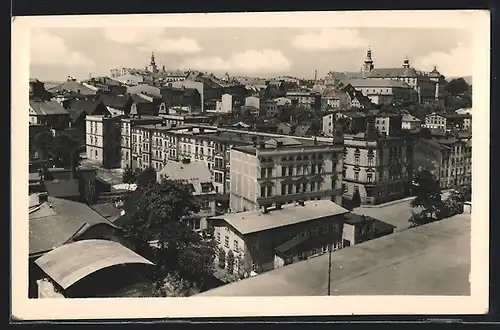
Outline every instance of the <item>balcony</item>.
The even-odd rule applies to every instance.
[[[335,196],[342,196],[342,189],[338,188],[339,189],[334,189],[315,191],[304,192],[284,195],[280,195],[265,197],[261,197],[257,198],[257,203],[260,205],[268,205],[278,203],[284,203],[291,202],[299,200],[307,200],[317,198],[323,198]]]

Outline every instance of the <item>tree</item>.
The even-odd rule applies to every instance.
[[[55,135],[48,131],[44,131],[35,136],[34,141],[36,145],[43,153],[49,157],[53,165],[60,167],[67,168],[73,165],[78,166],[81,159],[78,153],[78,141],[65,134],[59,134]]]
[[[156,180],[156,172],[152,167],[148,167],[142,170],[138,171],[135,176],[136,181],[138,186],[147,186],[152,183],[157,181]]]
[[[196,284],[183,279],[178,273],[169,273],[164,279],[159,281],[155,285],[154,297],[187,297],[196,294],[200,292],[200,288]]]
[[[203,240],[201,236],[189,227],[186,220],[199,211],[199,207],[192,193],[190,186],[185,181],[164,179],[160,182],[152,182],[146,186],[139,186],[125,204],[125,210],[129,219],[124,228],[129,238],[135,245],[137,252],[152,259],[156,266],[155,271],[155,282],[162,282],[170,274],[176,274],[184,280],[200,288],[213,276],[213,262],[215,255],[215,248],[212,242]]]
[[[233,274],[234,270],[234,263],[235,259],[234,254],[231,250],[229,250],[227,255],[226,262],[227,264],[226,269],[229,274]]]
[[[361,199],[360,195],[359,190],[355,190],[353,194],[352,203],[353,203],[353,207],[359,207],[361,204]]]
[[[444,90],[451,94],[453,96],[461,95],[469,91],[470,87],[470,85],[463,79],[465,78],[455,78],[457,79],[453,79],[444,86]]]
[[[221,269],[225,269],[226,265],[226,254],[224,250],[225,249],[219,248],[218,258],[218,262],[219,266]]]
[[[125,183],[134,183],[136,179],[136,173],[132,168],[127,165],[123,172],[122,181]]]
[[[415,197],[411,202],[411,206],[414,208],[421,208],[421,212],[416,215],[414,213],[409,221],[412,223],[417,223],[421,224],[431,222],[440,218],[446,206],[442,200],[441,195],[441,190],[438,182],[429,170],[424,169],[416,173],[413,184],[414,184],[413,192]]]

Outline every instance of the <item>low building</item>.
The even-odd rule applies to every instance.
[[[235,257],[234,272],[248,275],[252,273],[259,273],[282,267],[291,263],[309,258],[327,252],[329,248],[338,249],[342,248],[342,231],[343,215],[349,211],[328,200],[319,200],[286,205],[279,209],[275,209],[264,212],[259,210],[230,214],[226,214],[209,219],[209,226],[214,229],[215,239],[220,248],[227,254],[231,250]]]
[[[339,145],[330,144],[312,140],[300,140],[288,137],[272,138],[266,141],[256,142],[252,146],[232,147],[231,152],[231,173],[230,206],[231,210],[237,212],[269,207],[273,205],[279,206],[301,200],[328,199],[334,200],[340,203],[341,193],[341,177],[342,159],[340,155],[343,148]]]
[[[419,119],[415,117],[410,114],[404,114],[402,118],[401,128],[405,130],[414,130],[420,128],[422,125],[422,121]]]
[[[90,160],[105,168],[119,168],[121,159],[120,140],[121,135],[120,128],[120,117],[112,117],[109,115],[94,115],[86,116],[86,126],[85,130],[86,134],[86,142],[87,160]]]
[[[215,215],[216,207],[215,200],[216,192],[212,180],[210,171],[203,161],[196,161],[192,162],[188,157],[180,162],[168,161],[162,169],[157,174],[158,181],[164,179],[185,181],[192,188],[192,192],[200,206],[200,211],[195,215],[188,219],[190,227],[195,231],[200,231],[206,229],[207,227],[206,219]]]
[[[40,271],[41,278],[37,280],[38,292],[37,298],[93,298],[116,297],[153,297],[153,283],[151,279],[154,267],[153,263],[117,242],[96,239],[70,243],[59,247],[39,258],[34,262]]]
[[[344,134],[343,186],[344,196],[351,199],[359,197],[360,204],[378,204],[402,198],[409,196],[411,183],[413,176],[413,149],[412,140],[406,137],[384,136],[375,130],[367,129],[364,133],[352,134]]]
[[[346,247],[358,244],[384,236],[392,234],[396,227],[392,225],[368,216],[352,213],[344,215],[343,236],[343,242],[342,246]]]

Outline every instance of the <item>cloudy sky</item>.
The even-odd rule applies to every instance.
[[[81,79],[101,75],[108,75],[111,68],[128,67],[143,68],[149,63],[151,52],[155,53],[157,63],[160,68],[164,65],[166,69],[193,69],[221,74],[264,76],[288,75],[311,78],[316,70],[321,78],[329,71],[359,71],[368,47],[372,49],[375,67],[400,67],[406,55],[414,68],[431,71],[434,65],[446,76],[472,76],[472,38],[465,30],[449,29],[400,28],[326,29],[260,28],[143,28],[39,28],[31,30],[31,51],[30,76],[43,80],[62,80],[71,75]]]

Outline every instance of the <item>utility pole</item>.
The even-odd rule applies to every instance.
[[[333,246],[333,243],[332,243],[329,248],[329,257],[328,274],[328,287],[327,292],[328,290],[328,296],[330,296],[331,290],[331,258]]]

